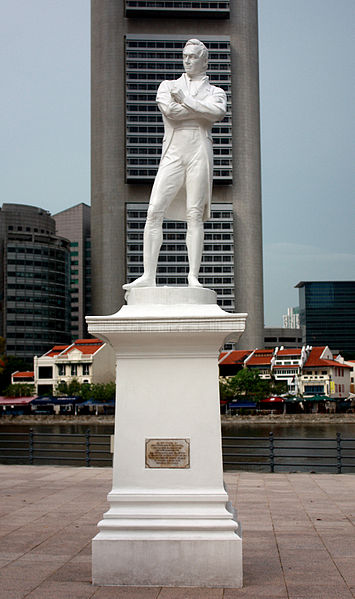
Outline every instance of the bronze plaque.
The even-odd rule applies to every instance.
[[[190,439],[173,439],[146,439],[145,446],[145,464],[146,468],[178,468],[185,469],[190,468]]]

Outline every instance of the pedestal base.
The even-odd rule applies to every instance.
[[[115,350],[117,359],[117,385],[113,474],[113,487],[108,496],[110,508],[98,525],[99,533],[93,540],[93,583],[105,585],[239,587],[242,583],[242,543],[240,529],[223,484],[218,378],[218,355],[225,338],[233,333],[237,338],[244,329],[246,314],[227,314],[216,305],[216,293],[202,288],[136,288],[127,293],[127,304],[114,316],[88,317],[89,332],[109,342]]]
[[[93,558],[93,583],[99,585],[165,586],[220,587],[240,588],[242,584],[242,541],[238,536],[232,540],[205,539],[201,540],[122,540],[118,539],[106,540],[94,539],[92,544]]]

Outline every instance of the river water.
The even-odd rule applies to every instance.
[[[303,422],[283,423],[279,420],[269,424],[243,421],[222,424],[222,432],[225,470],[233,470],[270,471],[272,459],[274,462],[276,471],[299,471],[336,472],[339,465],[339,446],[336,441],[336,436],[339,432],[343,440],[341,448],[342,472],[346,473],[355,472],[355,422],[307,423]],[[29,463],[31,451],[29,444],[29,430],[33,429],[33,439],[32,464],[88,465],[88,438],[84,436],[89,430],[90,466],[110,466],[112,459],[110,452],[110,436],[114,430],[114,424],[96,423],[79,423],[71,422],[54,424],[35,423],[31,425],[4,423],[0,426],[0,463],[14,464]],[[270,432],[274,437],[273,458],[270,452]],[[134,422],[132,427],[134,435]]]
[[[223,437],[239,436],[266,437],[272,432],[279,437],[298,437],[305,438],[309,437],[330,438],[335,438],[337,432],[339,432],[345,437],[355,437],[355,421],[351,422],[331,422],[327,423],[303,422],[284,423],[279,420],[271,423],[259,423],[254,421],[248,422],[244,421],[227,423],[222,423],[222,433]],[[0,433],[11,432],[16,433],[27,433],[31,429],[38,432],[57,434],[85,434],[88,428],[93,435],[99,434],[110,435],[114,433],[114,425],[107,423],[76,423],[72,421],[67,423],[55,423],[46,424],[42,423],[26,424],[7,423],[0,426]]]

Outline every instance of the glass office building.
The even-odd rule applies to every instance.
[[[355,355],[355,281],[326,281],[316,282],[302,281],[295,286],[299,289],[300,320],[303,336],[303,342],[313,346],[320,346],[327,345],[333,350],[343,353]]]
[[[0,235],[1,239],[0,260],[2,273],[1,282],[1,335],[6,338],[6,354],[31,359],[35,355],[41,355],[55,344],[64,344],[70,342],[70,248],[68,240],[56,236],[54,220],[47,211],[32,206],[9,204],[4,204],[0,212]]]
[[[73,339],[84,338],[88,336],[85,318],[86,315],[90,314],[91,306],[91,267],[90,244],[90,207],[84,203],[81,203],[53,215],[56,222],[56,228],[57,234],[70,240],[71,266],[70,278],[71,294],[71,334]]]

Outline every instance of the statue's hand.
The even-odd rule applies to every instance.
[[[184,100],[185,96],[184,92],[180,89],[179,88],[175,88],[171,90],[171,96],[174,102],[175,101],[177,103],[182,104]]]

